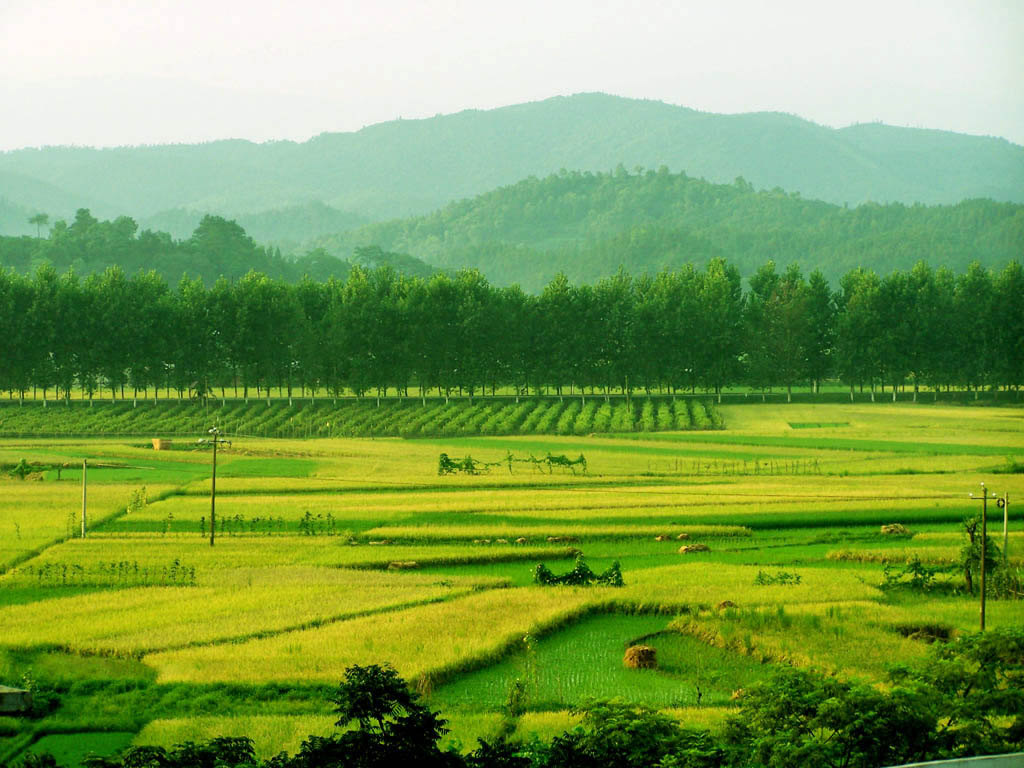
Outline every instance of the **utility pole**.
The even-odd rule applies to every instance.
[[[985,631],[986,591],[986,566],[987,544],[987,500],[989,496],[984,482],[980,483],[981,488],[982,514],[982,529],[980,551],[980,630]],[[970,493],[970,498],[977,498],[974,493]],[[992,497],[997,497],[993,492]]]
[[[87,531],[87,459],[83,458],[82,467],[82,499],[81,522],[81,537],[85,539]]]
[[[212,427],[207,431],[212,437],[205,439],[201,439],[197,442],[202,445],[209,444],[213,447],[211,483],[211,504],[210,527],[210,547],[214,546],[215,538],[215,506],[216,484],[216,468],[217,450],[218,444],[223,444],[230,445],[231,442],[220,437],[220,430],[216,427]]]
[[[1008,493],[1004,492],[1003,497],[997,500],[997,507],[1002,508],[1004,517],[1003,522],[1003,556],[1004,562],[1008,560],[1008,519],[1009,497]]]

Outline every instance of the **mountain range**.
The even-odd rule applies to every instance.
[[[483,111],[471,110],[419,120],[395,120],[348,133],[324,133],[306,142],[225,140],[199,144],[108,148],[50,147],[0,152],[0,234],[35,234],[26,219],[37,211],[68,220],[81,207],[100,217],[132,216],[144,228],[162,229],[186,238],[206,212],[236,218],[261,242],[287,244],[371,222],[418,215],[532,176],[546,176],[561,170],[601,172],[617,168],[661,168],[716,182],[730,182],[740,175],[758,189],[778,189],[841,205],[874,202],[952,204],[971,197],[1024,203],[1024,148],[1002,139],[870,123],[835,130],[783,113],[711,114],[660,102],[589,93]]]

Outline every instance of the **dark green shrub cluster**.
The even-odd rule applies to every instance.
[[[587,586],[596,585],[620,587],[624,585],[619,561],[614,561],[611,566],[600,574],[595,574],[586,563],[582,555],[576,558],[573,569],[560,576],[556,575],[542,563],[537,565],[534,571],[534,583],[539,585],[548,586],[564,585],[571,586]]]
[[[886,564],[883,570],[883,581],[880,588],[887,589],[905,588],[918,592],[925,592],[936,588],[937,584],[935,577],[938,569],[925,566],[916,555],[901,569],[894,569],[891,564]]]
[[[784,571],[779,571],[774,574],[759,570],[754,580],[754,585],[796,585],[801,583],[801,576],[797,573],[792,573]]]

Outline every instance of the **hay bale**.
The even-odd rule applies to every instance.
[[[708,545],[700,543],[685,545],[678,549],[679,554],[687,554],[697,552],[707,552],[711,550]]]
[[[686,540],[690,538],[690,535],[687,533],[681,533],[676,537],[679,541]]]
[[[656,649],[646,645],[636,645],[628,647],[625,653],[623,661],[626,668],[635,669],[652,669],[657,668]]]
[[[414,561],[395,561],[388,564],[388,570],[412,570],[420,568],[418,562]]]
[[[895,523],[893,524],[883,524],[881,527],[881,533],[888,535],[910,535],[910,532],[908,528],[901,524]]]
[[[729,608],[733,608],[737,607],[735,602],[729,600],[723,600],[715,607],[719,611]]]

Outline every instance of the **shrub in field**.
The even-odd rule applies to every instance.
[[[539,404],[530,401],[526,401],[518,404],[503,418],[497,431],[502,434],[514,434],[529,414],[535,410]]]
[[[935,578],[936,569],[927,567],[922,564],[919,558],[915,555],[909,563],[900,571],[895,572],[890,564],[885,564],[883,571],[883,581],[880,586],[884,589],[908,588],[914,591],[928,591],[936,586]]]
[[[796,573],[792,573],[784,571],[780,571],[774,574],[759,570],[754,580],[754,585],[796,585],[801,583],[801,576]]]
[[[592,400],[584,406],[576,416],[573,426],[573,433],[577,435],[582,435],[589,434],[592,430],[594,418],[598,406],[597,402]]]
[[[659,430],[674,430],[676,427],[676,419],[670,402],[665,401],[659,404],[657,410],[657,424]]]
[[[562,409],[563,403],[555,401],[541,415],[536,424],[534,432],[541,434],[546,434],[552,432],[558,416]]]
[[[612,406],[608,403],[603,403],[597,410],[594,415],[593,424],[593,431],[597,433],[602,433],[610,430],[613,413]]]
[[[470,409],[472,412],[461,427],[460,432],[467,435],[476,435],[482,432],[481,428],[484,422],[497,410],[497,406],[489,405],[484,406],[476,406]]]
[[[399,425],[398,431],[400,435],[404,437],[413,435],[419,433],[423,425],[433,420],[446,408],[446,404],[439,404],[432,407],[422,409],[417,412],[410,412],[405,422]]]
[[[443,435],[461,434],[463,425],[468,423],[473,417],[478,406],[468,406],[461,404],[455,411],[452,416],[442,427],[440,431]]]
[[[657,431],[657,425],[653,402],[648,398],[643,404],[641,408],[640,425],[641,430],[647,432]]]
[[[537,432],[536,427],[539,420],[550,410],[550,406],[543,401],[538,400],[535,404],[531,403],[533,406],[519,426],[518,432],[522,434],[531,434]]]
[[[581,407],[579,403],[574,401],[568,405],[560,415],[557,422],[555,430],[559,435],[568,435],[573,433],[576,419],[578,414],[580,413]]]
[[[705,407],[713,429],[724,429],[724,420],[719,410],[715,404],[711,402],[707,402]]]
[[[712,427],[712,422],[708,415],[705,404],[696,399],[692,399],[687,402],[690,410],[690,420],[693,429],[704,430],[708,429]]]
[[[610,567],[600,574],[595,574],[586,564],[584,559],[581,555],[576,558],[574,568],[561,576],[557,576],[541,562],[534,570],[534,583],[545,586],[565,585],[576,586],[587,586],[595,584],[607,586],[623,586],[623,579],[618,561],[614,561]]]
[[[459,411],[459,406],[455,403],[449,403],[435,414],[433,418],[422,425],[419,433],[425,436],[442,435],[445,425],[457,416]]]
[[[632,403],[627,401],[623,401],[614,408],[611,423],[611,430],[617,432],[630,432],[634,430],[635,422],[635,415]]]
[[[480,434],[489,435],[498,434],[504,432],[503,427],[508,418],[520,407],[514,403],[510,403],[502,407],[494,410],[481,424],[479,430]]]
[[[691,428],[691,422],[690,413],[686,400],[675,400],[672,405],[675,418],[675,428],[679,430],[686,430]]]

